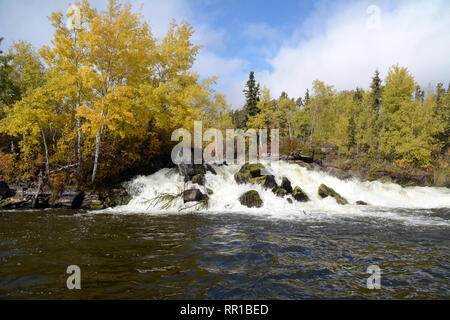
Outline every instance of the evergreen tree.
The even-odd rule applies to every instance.
[[[372,103],[373,110],[377,111],[379,113],[381,109],[382,94],[383,90],[381,83],[383,83],[382,82],[379,76],[379,72],[378,69],[377,69],[371,83],[370,88],[372,89],[372,93],[373,105]]]
[[[304,101],[304,105],[307,106],[310,104],[310,98],[309,89],[307,89],[305,95]]]
[[[256,83],[253,70],[251,71],[249,75],[249,80],[248,80],[244,90],[243,91],[245,95],[246,99],[245,109],[247,114],[247,118],[249,116],[255,116],[259,111],[257,104],[259,101],[259,95],[260,85]]]

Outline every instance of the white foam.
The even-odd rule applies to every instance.
[[[215,192],[209,198],[208,208],[202,211],[209,213],[240,213],[279,218],[294,218],[329,217],[337,214],[352,215],[382,216],[391,219],[402,221],[413,221],[440,224],[450,225],[446,220],[438,218],[428,219],[421,217],[406,217],[394,210],[390,212],[389,208],[409,208],[413,209],[450,207],[450,190],[446,188],[424,187],[410,187],[404,188],[394,183],[363,182],[356,179],[342,180],[323,172],[308,170],[297,165],[284,162],[263,162],[267,169],[275,175],[277,182],[281,182],[282,177],[287,177],[291,182],[293,187],[300,186],[307,194],[311,201],[305,203],[295,201],[291,204],[284,198],[276,197],[271,190],[266,190],[262,186],[249,184],[239,185],[234,181],[234,175],[241,167],[237,165],[227,166],[214,166],[217,176],[207,171],[205,187],[198,187],[205,192],[205,188],[210,188]],[[163,169],[150,176],[139,176],[126,185],[133,197],[128,206],[112,209],[116,212],[166,214],[180,212],[197,211],[195,207],[187,210],[193,203],[184,204],[181,198],[173,202],[171,208],[163,208],[161,203],[152,205],[148,201],[164,193],[178,194],[185,188],[195,186],[190,183],[185,185],[183,179],[175,169]],[[248,208],[240,204],[238,199],[244,192],[257,189],[264,203],[262,208]],[[321,199],[318,194],[318,188],[322,183],[332,188],[349,201],[350,205],[340,205],[331,197]],[[359,200],[367,202],[369,206],[358,206],[354,204]]]

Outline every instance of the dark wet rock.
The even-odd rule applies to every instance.
[[[104,204],[107,207],[111,207],[127,205],[131,200],[131,196],[130,196],[125,188],[121,187],[117,187],[115,188],[101,192],[99,198]]]
[[[191,202],[196,202],[204,200],[205,197],[199,189],[193,188],[194,189],[189,189],[184,191],[182,195],[184,203]]]
[[[79,209],[82,205],[83,201],[85,197],[85,192],[83,191],[79,191],[75,196],[72,201],[71,204],[71,208],[74,209]]]
[[[198,174],[194,176],[193,176],[191,180],[192,182],[192,183],[196,184],[201,185],[203,186],[205,183],[205,175],[203,174]]]
[[[300,187],[296,186],[293,191],[292,195],[294,199],[300,202],[305,202],[309,201],[309,197],[307,195]]]
[[[214,193],[212,189],[208,188],[206,188],[207,194],[209,195],[213,195]]]
[[[288,203],[292,204],[293,202],[292,198],[287,198],[286,201],[287,199]]]
[[[31,207],[31,202],[26,200],[20,200],[6,199],[4,200],[0,200],[0,210],[20,209],[30,209]]]
[[[369,204],[363,201],[360,200],[356,202],[356,205],[366,206]]]
[[[199,174],[206,174],[206,169],[203,165],[199,164],[180,164],[179,163],[178,168],[180,175],[184,176],[186,182],[189,181],[195,176]]]
[[[291,183],[289,179],[285,177],[284,178],[283,176],[281,185],[280,187],[285,190],[286,190],[287,193],[290,194],[294,191],[293,190]]]
[[[277,196],[282,198],[286,196],[288,194],[286,190],[282,188],[278,187],[274,187],[272,190],[273,193]]]
[[[206,164],[206,170],[207,172],[211,172],[213,175],[217,175],[217,173],[215,169],[210,164]]]
[[[11,190],[6,182],[0,181],[0,200],[6,199],[14,195],[14,194],[13,190]]]
[[[272,188],[277,186],[277,184],[273,175],[266,175],[259,177],[255,178],[255,183],[262,185],[264,188],[268,189],[272,189]]]
[[[323,184],[321,186],[320,184],[318,191],[319,195],[321,198],[325,198],[329,196],[334,197],[338,203],[343,205],[348,204],[348,201],[340,195],[334,190]]]
[[[260,197],[259,193],[255,190],[251,190],[243,194],[239,199],[239,200],[241,204],[250,208],[259,208],[263,206],[263,202]]]
[[[295,164],[308,169],[312,169],[312,165],[308,163],[304,162],[300,160],[288,160],[288,163],[293,164]]]

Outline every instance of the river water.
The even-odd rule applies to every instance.
[[[296,185],[300,185],[311,198],[310,203],[289,203],[257,187],[233,184],[232,178],[235,168],[217,168],[218,175],[207,174],[207,186],[215,189],[208,208],[201,211],[190,208],[180,211],[185,204],[177,202],[167,209],[149,206],[148,201],[157,193],[176,192],[181,180],[173,170],[163,170],[149,177],[138,177],[127,185],[135,197],[128,206],[98,212],[59,210],[0,212],[0,298],[19,299],[307,299],[353,298],[374,299],[450,299],[450,194],[448,189],[428,188],[402,188],[396,185],[339,180],[324,174],[288,166],[269,169],[277,174],[277,168]],[[263,209],[245,209],[235,200],[241,192],[251,188],[258,190],[264,202]],[[331,198],[319,199],[314,192],[320,183],[326,183],[350,201],[350,205],[340,206]],[[66,268],[75,264],[81,268],[81,290],[68,290]],[[377,265],[381,271],[381,289],[367,289],[367,267]],[[362,207],[353,204],[357,199],[369,202],[370,206]]]

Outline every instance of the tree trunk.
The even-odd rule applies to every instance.
[[[45,175],[42,170],[41,170],[39,174],[39,179],[37,188],[36,192],[33,197],[32,202],[32,208],[36,208],[38,205],[38,200],[42,186],[43,186],[45,178]]]
[[[101,132],[103,127],[102,125],[97,132],[96,140],[95,153],[94,164],[91,182],[94,184],[97,170],[98,162],[100,151]]]
[[[81,133],[82,135],[81,128],[81,118],[79,117],[77,117],[77,136],[78,134],[77,141],[77,156],[78,160],[77,167],[77,174],[79,178],[81,176],[82,168],[82,157],[81,148],[82,138]]]
[[[44,130],[42,127],[41,130],[43,141],[45,152],[46,163],[45,164],[46,174],[48,177],[49,173],[49,160],[48,149],[45,136]]]

